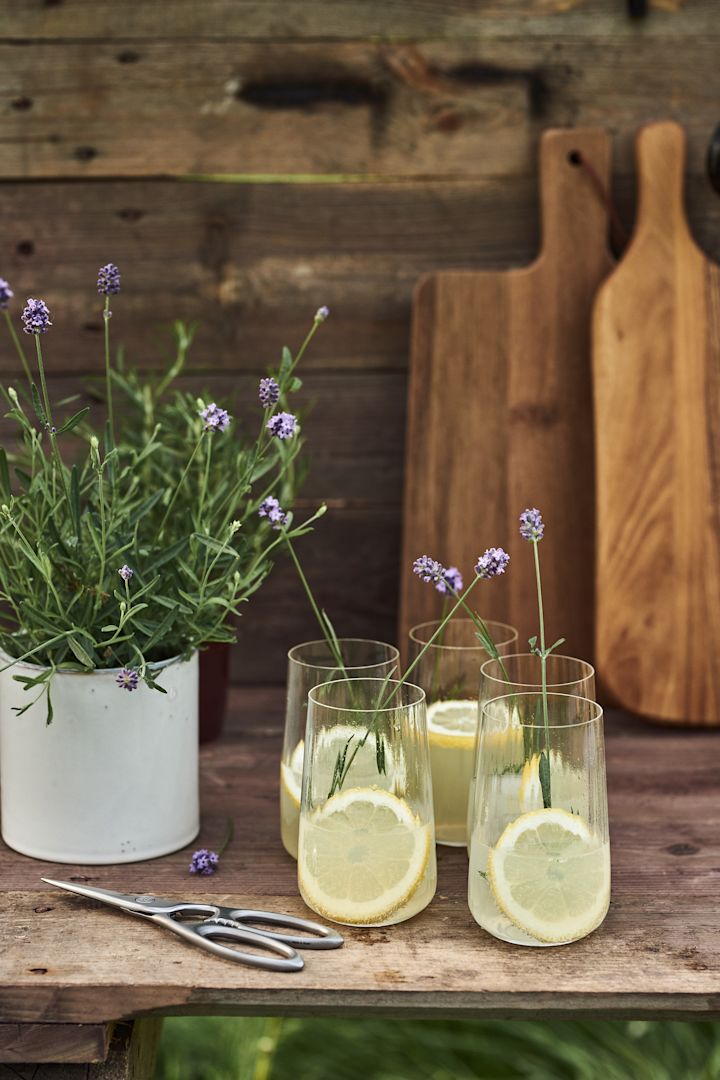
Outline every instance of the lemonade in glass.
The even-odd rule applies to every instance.
[[[325,683],[310,690],[299,835],[298,884],[305,903],[324,918],[353,926],[384,926],[404,921],[427,907],[436,889],[436,863],[424,692],[418,687],[393,680],[352,679]],[[334,768],[328,774],[328,762],[334,757]]]
[[[474,622],[469,618],[451,620],[433,645],[429,645],[413,671],[413,678],[425,690],[428,702],[427,716],[436,834],[437,843],[465,847],[467,840],[468,796],[473,775],[475,740],[478,716],[478,691],[481,664],[489,657],[478,638]],[[500,655],[513,647],[517,639],[517,630],[506,624],[489,620],[485,624]],[[426,646],[440,625],[438,620],[417,625],[410,632],[410,661],[414,660]]]
[[[298,834],[308,701],[308,692],[314,685],[351,675],[358,676],[381,677],[398,673],[399,651],[392,645],[365,639],[339,638],[338,643],[344,666],[339,667],[327,640],[312,641],[293,647],[288,654],[288,668],[284,742],[280,770],[280,804],[281,838],[286,850],[293,858],[297,858]],[[323,744],[322,759],[317,762],[318,773],[327,770],[327,783],[331,782],[337,748],[332,739]],[[334,741],[341,747],[348,733],[339,730]],[[367,759],[367,753],[361,753],[357,762],[358,775]],[[371,762],[370,776],[376,776],[374,758]]]
[[[473,796],[468,893],[470,911],[479,925],[499,939],[518,945],[545,946],[574,942],[595,930],[604,920],[610,901],[610,862],[602,710],[595,702],[572,695],[547,693],[545,710],[542,695],[517,693],[493,699],[482,706],[478,735],[477,774]],[[522,763],[518,763],[517,748],[523,746]]]

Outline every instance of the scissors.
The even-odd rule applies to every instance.
[[[289,915],[259,910],[226,907],[209,903],[179,902],[161,899],[149,894],[125,894],[42,877],[45,883],[110,905],[152,921],[194,944],[224,958],[271,971],[301,971],[305,962],[295,949],[326,950],[343,946],[343,938],[336,932],[318,923]],[[265,956],[224,945],[223,940],[276,954]],[[312,936],[299,936],[288,933],[275,933],[259,926],[285,927],[289,930],[302,931]]]

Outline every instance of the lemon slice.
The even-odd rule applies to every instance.
[[[508,825],[489,854],[487,869],[489,882],[497,905],[512,923],[543,943],[558,943],[576,940],[588,934],[598,926],[604,917],[609,903],[610,879],[609,845],[601,843],[583,819],[562,809],[548,808],[525,813]]]
[[[351,750],[362,737],[364,730],[344,725],[338,725],[324,731],[316,746],[313,767],[316,791],[329,790],[331,785],[338,753],[350,742]],[[372,735],[354,756],[348,780],[355,786],[376,786],[386,788],[398,778],[391,747],[385,741],[385,773],[378,773],[375,740]],[[281,782],[291,800],[300,808],[304,754],[304,740],[300,740],[289,760],[281,762]]]
[[[429,741],[433,745],[451,745],[455,747],[473,747],[477,724],[478,705],[476,700],[460,699],[436,700],[428,706],[427,717]]]
[[[375,788],[354,788],[339,792],[301,823],[298,872],[300,890],[307,903],[317,912],[334,921],[352,924],[376,924],[383,922],[408,903],[423,883],[431,848],[431,829],[421,824],[406,802],[389,792]]]

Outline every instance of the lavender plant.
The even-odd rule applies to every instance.
[[[110,299],[120,291],[120,272],[110,263],[98,274],[98,291],[104,297],[106,425],[98,430],[85,407],[63,420],[49,398],[41,340],[53,325],[45,301],[29,299],[22,313],[23,331],[35,341],[35,376],[7,310],[13,291],[0,279],[0,303],[29,383],[27,389],[3,388],[9,416],[19,427],[19,447],[10,457],[0,448],[0,647],[10,662],[27,659],[41,666],[38,673],[14,675],[27,691],[39,691],[20,712],[46,694],[48,722],[52,719],[51,685],[55,672],[118,669],[117,686],[132,693],[141,681],[163,693],[152,664],[177,656],[184,657],[212,641],[234,641],[234,618],[270,571],[274,554],[284,541],[257,512],[272,487],[291,499],[294,492],[293,465],[301,444],[299,416],[276,408],[301,386],[294,369],[327,313],[321,308],[295,357],[285,348],[278,372],[261,382],[256,433],[239,432],[227,408],[170,388],[184,363],[193,332],[176,323],[177,358],[156,384],[110,363]],[[304,535],[324,510],[299,525],[285,522],[290,539]],[[121,396],[123,409],[116,414],[114,403]]]
[[[519,515],[521,537],[532,544],[538,604],[539,628],[539,644],[537,635],[529,639],[530,651],[539,657],[541,668],[541,694],[544,737],[544,748],[539,757],[539,774],[544,808],[552,806],[549,746],[549,716],[547,682],[547,657],[564,642],[566,638],[559,638],[550,646],[546,648],[544,611],[540,565],[539,542],[543,539],[545,526],[540,511],[536,508],[527,508]]]

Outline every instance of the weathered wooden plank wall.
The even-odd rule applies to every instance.
[[[614,135],[615,194],[627,223],[633,215],[632,136],[640,122],[669,115],[683,122],[689,134],[689,212],[695,235],[708,253],[720,256],[720,201],[704,178],[704,154],[720,115],[720,14],[716,0],[650,0],[644,20],[629,19],[626,0],[227,0],[112,3],[108,0],[0,0],[0,270],[21,296],[43,295],[53,308],[55,327],[47,350],[52,378],[70,386],[99,368],[101,323],[92,290],[95,268],[110,258],[123,268],[124,290],[112,326],[132,357],[148,367],[159,364],[156,327],[178,316],[202,321],[188,378],[191,385],[247,390],[285,343],[296,343],[319,303],[333,310],[307,362],[306,397],[317,402],[306,428],[313,465],[303,498],[310,506],[325,498],[333,509],[305,550],[309,572],[341,632],[393,638],[396,615],[405,389],[411,289],[419,274],[438,267],[513,265],[530,260],[538,242],[534,171],[537,139],[544,126],[601,125]],[[289,567],[280,566],[244,618],[234,671],[244,681],[281,680],[285,647],[315,631]],[[0,341],[0,369],[14,370],[12,354]]]

